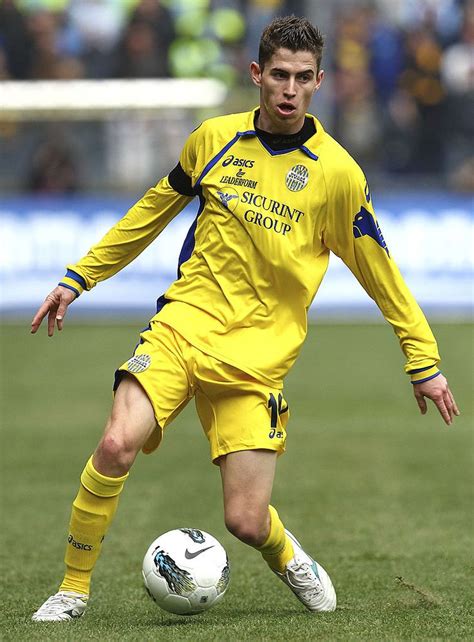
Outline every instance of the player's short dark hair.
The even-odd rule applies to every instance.
[[[315,57],[318,71],[319,71],[324,43],[324,38],[320,30],[305,18],[295,16],[295,15],[280,17],[275,18],[264,30],[261,37],[259,47],[259,65],[262,71],[264,66],[279,48],[289,49],[293,52],[302,51],[310,51]]]

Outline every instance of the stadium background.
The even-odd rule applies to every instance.
[[[185,211],[135,263],[72,305],[64,332],[50,341],[43,327],[36,337],[28,337],[29,318],[70,261],[75,261],[154,182],[173,167],[187,133],[205,117],[254,107],[258,99],[247,78],[247,61],[255,56],[261,27],[275,15],[293,12],[309,16],[326,33],[325,82],[312,107],[327,129],[356,157],[367,174],[383,234],[407,281],[433,323],[447,373],[463,414],[447,432],[433,409],[421,419],[402,370],[403,358],[388,328],[371,323],[379,314],[347,269],[334,259],[311,314],[315,325],[285,388],[293,412],[288,451],[280,464],[273,496],[286,522],[329,568],[338,588],[340,609],[329,618],[308,619],[248,550],[224,532],[219,481],[191,407],[174,422],[159,457],[142,458],[134,470],[94,580],[93,606],[70,639],[125,640],[246,639],[472,639],[469,599],[472,580],[467,559],[472,552],[472,436],[473,344],[472,331],[474,59],[474,2],[467,0],[297,0],[172,0],[0,0],[0,245],[2,542],[0,548],[3,606],[0,618],[4,640],[64,640],[65,632],[31,626],[30,613],[49,594],[61,572],[64,528],[79,474],[101,429],[110,401],[109,383],[116,365],[127,358],[154,309],[154,302],[175,275],[178,252],[195,210]],[[232,582],[227,600],[204,618],[185,621],[160,615],[143,594],[140,578],[141,557],[156,534],[181,525],[202,527],[222,540],[231,558]],[[57,82],[48,98],[66,87],[75,100],[74,81],[98,82],[90,102],[107,79],[150,82],[156,108],[141,109],[130,85],[128,105],[90,109],[84,99],[68,107],[36,109],[45,80]],[[172,108],[169,79],[216,79],[217,85],[179,90]],[[33,102],[22,104],[26,88],[33,88]]]
[[[472,266],[474,167],[473,147],[474,111],[474,3],[470,0],[336,1],[332,2],[263,0],[140,0],[5,0],[0,6],[0,74],[5,98],[8,81],[33,81],[38,102],[42,79],[66,83],[80,79],[156,79],[146,90],[156,96],[156,110],[133,108],[139,89],[126,89],[129,106],[92,111],[72,105],[54,113],[29,111],[23,104],[10,111],[0,97],[0,156],[1,222],[0,272],[3,312],[33,307],[44,294],[44,286],[57,280],[67,262],[75,261],[148,187],[170,171],[189,132],[206,116],[252,108],[258,97],[248,78],[248,60],[256,58],[260,28],[275,15],[293,12],[309,16],[328,36],[324,60],[326,79],[312,106],[326,127],[358,160],[368,177],[382,231],[404,275],[422,305],[442,315],[467,317],[472,301]],[[180,246],[194,215],[195,205],[173,223],[160,241],[116,278],[82,299],[79,308],[149,308],[174,277]],[[334,260],[317,300],[319,311],[373,310],[369,300],[338,260]],[[215,78],[223,85],[212,106],[203,106],[211,90],[184,86],[179,106],[168,106],[166,85],[158,81],[169,78]]]

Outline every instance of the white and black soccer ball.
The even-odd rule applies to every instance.
[[[155,539],[146,552],[143,562],[142,574],[147,591],[154,601],[164,610],[175,614],[186,615],[201,613],[221,601],[228,587],[230,576],[228,559],[225,549],[213,536],[201,530],[188,528],[182,528],[167,532]]]

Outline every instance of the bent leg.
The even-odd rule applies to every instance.
[[[113,518],[124,482],[139,450],[150,452],[155,448],[161,437],[161,429],[184,407],[191,395],[188,376],[182,355],[184,339],[180,340],[167,326],[152,322],[147,330],[143,332],[133,357],[119,369],[121,374],[117,388],[111,415],[107,422],[104,434],[81,476],[81,485],[73,506],[65,560],[67,569],[60,591],[48,599],[33,616],[34,621],[61,621],[81,616],[86,607],[92,571],[98,557],[103,539]],[[145,358],[140,361],[140,350]]]
[[[263,544],[268,535],[270,526],[270,518],[268,509],[272,490],[277,456],[276,452],[265,450],[249,450],[230,453],[220,458],[218,462],[220,467],[223,489],[225,523],[228,530],[240,540],[252,546],[257,547]]]
[[[237,538],[259,550],[267,563],[276,574],[291,590],[307,609],[313,612],[333,611],[336,607],[336,594],[329,576],[323,567],[307,554],[293,535],[285,529],[275,509],[269,505],[275,469],[276,453],[268,450],[235,451],[217,460],[220,466],[223,485],[226,526]]]
[[[220,458],[219,462],[223,486],[225,517],[225,522],[229,531],[242,541],[260,550],[266,562],[275,570],[282,571],[293,556],[292,542],[287,536],[277,512],[270,504],[276,463],[277,453],[269,450],[251,450],[234,452]]]
[[[138,452],[154,428],[156,423],[152,406],[142,387],[132,377],[126,376],[118,387],[111,414],[107,422],[104,434],[93,456],[88,462],[81,476],[81,484],[72,508],[65,559],[66,573],[60,589],[87,595],[90,589],[91,574],[100,553],[102,542],[115,514],[119,497],[131,466]]]

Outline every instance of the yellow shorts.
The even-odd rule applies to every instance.
[[[266,449],[276,451],[280,454],[285,451],[286,427],[289,415],[288,407],[281,390],[267,386],[242,371],[207,354],[194,347],[169,326],[158,321],[152,321],[148,329],[142,332],[133,356],[116,371],[115,390],[124,371],[132,374],[145,390],[153,406],[157,423],[157,427],[143,447],[143,452],[149,453],[156,449],[161,441],[164,430],[194,396],[197,411],[205,433],[210,443],[211,457],[214,462],[221,456],[236,451],[256,449]]]

